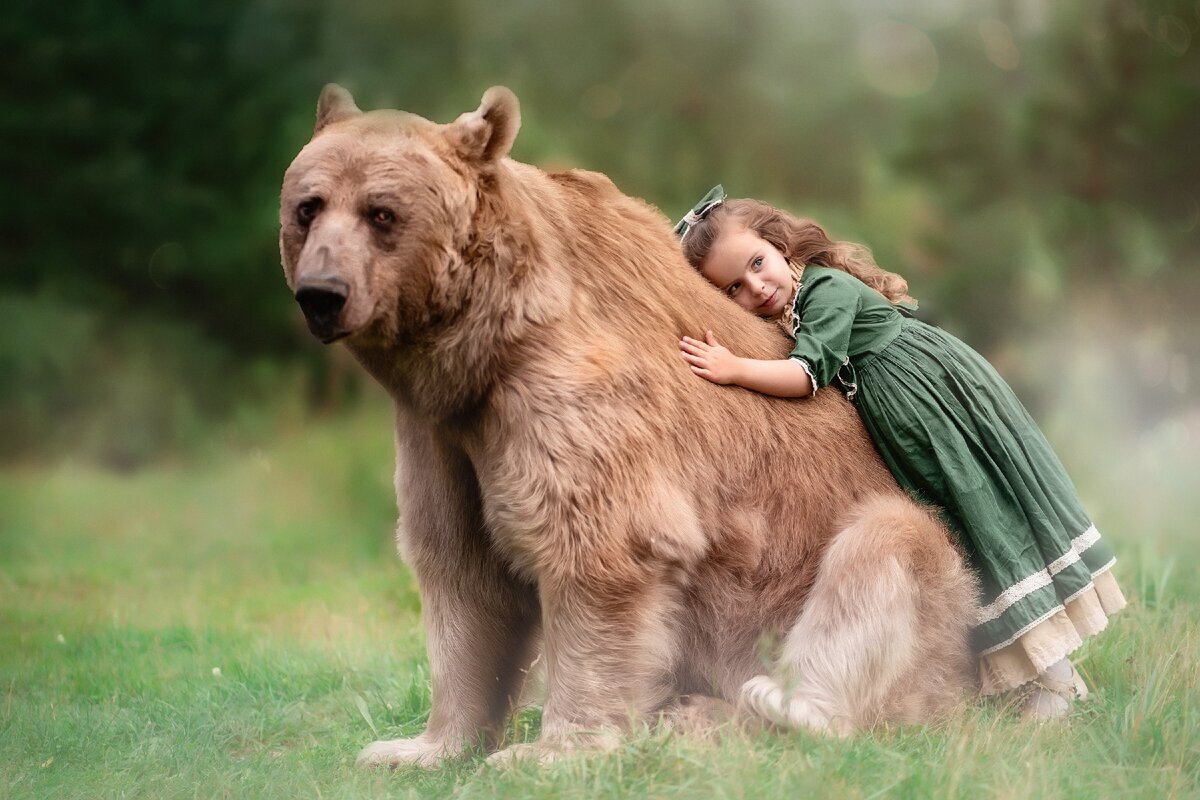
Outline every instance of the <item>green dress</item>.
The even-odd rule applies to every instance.
[[[978,653],[989,654],[1010,644],[1092,587],[1092,578],[1110,569],[1115,559],[1083,509],[1072,482],[1040,430],[1009,387],[986,360],[952,335],[907,315],[856,278],[840,270],[813,266],[805,268],[792,312],[795,345],[791,356],[801,362],[817,386],[838,385],[856,405],[869,433],[899,483],[918,501],[934,505],[957,536],[981,582],[982,594],[973,643]]]

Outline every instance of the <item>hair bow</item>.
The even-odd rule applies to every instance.
[[[674,227],[674,231],[681,241],[694,226],[703,219],[715,208],[725,201],[727,196],[722,185],[718,184],[710,190]]]

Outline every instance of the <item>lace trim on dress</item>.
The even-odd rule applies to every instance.
[[[1064,602],[1065,611],[1059,611],[999,649],[991,648],[979,658],[979,669],[982,695],[988,695],[1018,687],[1038,677],[1047,667],[1068,656],[1081,645],[1086,637],[1095,635],[1107,627],[1108,618],[1126,606],[1126,601],[1110,570],[1106,568],[1096,574],[1092,582],[1074,598]]]
[[[800,364],[810,379],[812,387],[812,391],[810,396],[814,396],[818,388],[817,380],[813,371],[809,363],[804,359],[797,356],[792,356],[790,359]]]
[[[793,281],[793,290],[781,316],[778,321],[785,331],[792,339],[796,338],[798,326],[800,322],[799,318],[795,315],[795,305],[803,285],[803,274],[806,266],[789,260],[789,268]]]
[[[1050,584],[1054,576],[1070,565],[1080,560],[1080,555],[1098,541],[1101,536],[1093,525],[1071,541],[1070,549],[1041,571],[1032,574],[1011,586],[999,595],[989,604],[979,609],[976,624],[982,624],[997,618],[1015,603],[1033,592]]]
[[[980,655],[988,655],[998,651],[1012,644],[1033,629],[1058,613],[1065,611],[1068,606],[1089,591],[1095,591],[1097,580],[1115,565],[1117,559],[1113,558],[1093,574],[1093,580],[1064,600],[1042,616],[1018,630],[1007,639],[980,652]]]

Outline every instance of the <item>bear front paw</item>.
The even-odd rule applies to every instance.
[[[485,760],[487,765],[493,767],[506,767],[515,763],[535,763],[543,766],[550,763],[566,754],[563,749],[551,746],[539,742],[512,744],[492,754]]]
[[[443,759],[455,756],[445,745],[428,740],[423,735],[411,738],[376,741],[364,748],[359,754],[356,760],[356,767],[387,767],[418,766],[426,768],[435,768],[440,766]]]

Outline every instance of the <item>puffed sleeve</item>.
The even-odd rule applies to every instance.
[[[833,380],[848,357],[851,329],[861,304],[861,294],[853,283],[854,277],[839,272],[823,271],[818,275],[806,276],[796,310],[799,321],[791,358],[801,361],[814,381],[814,388],[827,386]]]

